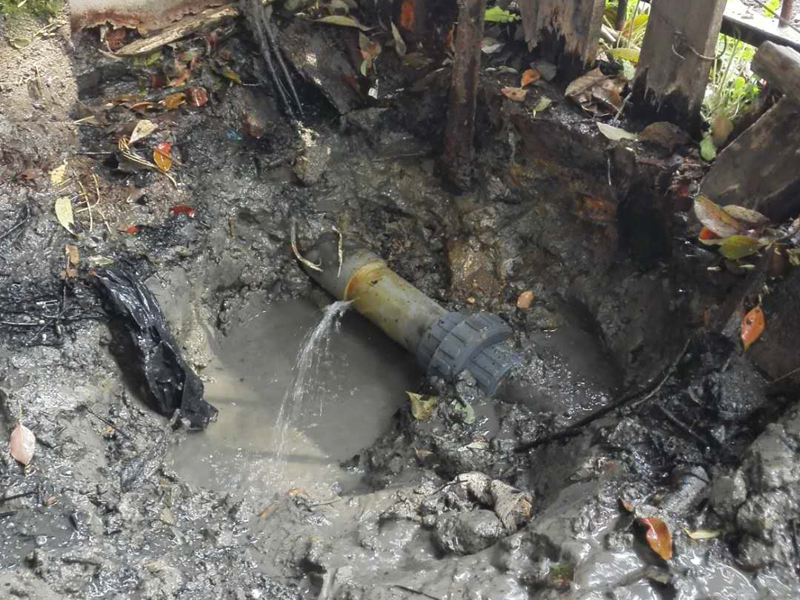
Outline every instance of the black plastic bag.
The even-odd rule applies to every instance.
[[[152,293],[136,276],[121,268],[97,270],[95,277],[101,294],[107,302],[108,308],[119,318],[120,323],[129,334],[137,370],[149,401],[157,412],[171,417],[176,409],[180,409],[182,417],[188,419],[191,429],[203,429],[218,415],[218,410],[203,399],[204,387],[202,382],[184,360],[169,330],[158,302]]]

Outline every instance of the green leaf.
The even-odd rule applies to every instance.
[[[486,10],[485,17],[485,22],[502,23],[509,23],[520,19],[520,16],[512,13],[497,6],[494,6]]]
[[[457,400],[451,404],[451,409],[458,419],[465,424],[470,424],[474,423],[476,416],[473,408],[469,403]]]
[[[631,62],[632,63],[638,63],[640,55],[640,50],[637,48],[614,48],[607,51],[616,59],[623,59]]]
[[[597,126],[601,133],[608,139],[612,141],[628,140],[632,140],[634,141],[638,139],[637,135],[613,126],[598,122]]]
[[[717,152],[716,147],[713,142],[713,141],[709,135],[701,140],[700,147],[700,154],[703,159],[709,162],[715,159]]]
[[[534,116],[535,117],[537,113],[541,112],[545,110],[552,104],[552,100],[546,96],[542,96],[536,105],[533,110]]]
[[[744,235],[733,235],[724,240],[720,247],[720,253],[726,258],[730,260],[737,260],[754,254],[758,252],[761,246],[758,240]]]

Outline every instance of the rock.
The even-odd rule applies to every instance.
[[[451,513],[440,516],[436,521],[434,537],[441,549],[446,552],[463,555],[476,553],[492,545],[498,540],[505,535],[504,525],[493,511],[480,509],[456,514]]]
[[[447,242],[447,257],[451,272],[451,293],[458,298],[465,298],[473,295],[486,299],[491,299],[499,293],[500,286],[490,253],[482,248],[480,243],[472,239],[468,240],[462,238]]]
[[[737,471],[731,476],[726,476],[718,477],[712,485],[710,493],[710,501],[715,511],[721,517],[727,519],[732,519],[735,515],[738,508],[745,502],[747,494],[744,478],[741,471]]]
[[[521,309],[529,309],[534,299],[534,295],[532,291],[526,290],[520,294],[517,300],[517,307]]]
[[[327,170],[332,150],[330,146],[324,143],[317,141],[311,141],[308,146],[303,156],[298,158],[294,165],[294,172],[303,184],[307,186],[311,186],[318,182],[322,176]]]

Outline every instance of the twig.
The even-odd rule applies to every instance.
[[[635,400],[632,409],[639,406],[659,393],[666,382],[672,375],[689,348],[692,338],[691,336],[686,342],[680,352],[661,377],[654,385],[652,381],[643,391],[626,394],[620,399],[598,410],[561,431],[545,437],[522,445],[515,448],[514,452],[520,453],[550,442],[578,435],[584,427],[618,408]],[[645,395],[636,401],[641,394]]]
[[[7,231],[0,236],[0,241],[1,241],[10,235],[15,231],[24,225],[28,220],[30,216],[30,209],[28,204],[25,204],[25,216],[21,218],[18,222]]]
[[[97,414],[93,411],[87,406],[84,406],[85,410],[90,414],[105,424],[112,428],[122,436],[130,441],[130,436],[111,421]]]
[[[799,367],[795,369],[794,369],[775,379],[770,382],[772,384],[776,383],[790,377],[795,374],[796,374],[800,371],[800,367]]]
[[[711,443],[693,430],[689,426],[685,424],[676,417],[662,405],[657,405],[658,410],[666,417],[669,422],[701,444],[705,446],[711,445]]]
[[[337,278],[342,276],[341,275],[343,264],[343,235],[339,229],[335,226],[333,226],[333,230],[338,234],[338,257],[339,265],[337,274]]]
[[[301,256],[298,250],[296,242],[296,222],[292,220],[290,233],[291,243],[292,250],[297,259],[303,264],[309,268],[318,272],[322,272],[321,263],[318,265],[313,263]]]
[[[438,597],[419,590],[402,585],[398,584],[392,584],[391,587],[395,588],[411,593],[417,594],[424,597],[428,598],[432,600],[442,600]]]

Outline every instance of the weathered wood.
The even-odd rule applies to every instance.
[[[724,205],[735,204],[758,210],[775,221],[781,221],[800,210],[800,108],[788,98],[783,98],[720,154],[701,185],[701,192],[718,204]]]
[[[633,105],[636,112],[654,121],[663,120],[672,122],[695,134],[700,128],[700,111],[722,21],[726,0],[671,0],[651,4],[649,23],[641,51],[633,93]]]
[[[558,66],[560,76],[570,79],[576,77],[589,69],[596,58],[605,4],[604,0],[519,0],[519,4],[522,18],[526,41],[530,50],[539,49],[543,57]]]
[[[455,54],[452,70],[449,108],[444,141],[444,153],[442,159],[445,177],[459,189],[465,190],[471,187],[473,171],[474,147],[474,125],[480,64],[481,44],[485,22],[486,0],[458,0],[459,12],[455,46]]]
[[[769,42],[764,42],[754,56],[751,66],[752,70],[796,102],[800,102],[800,53],[792,49]]]
[[[628,0],[618,0],[618,6],[616,15],[615,19],[614,28],[618,31],[622,31],[623,28],[626,21],[627,10]]]

